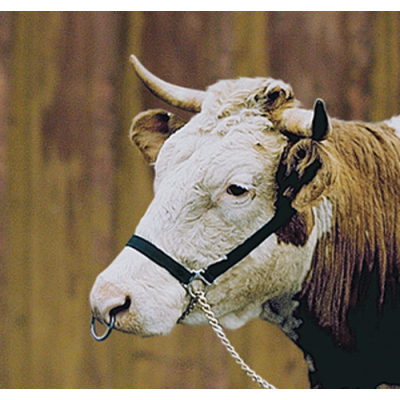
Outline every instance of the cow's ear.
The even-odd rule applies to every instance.
[[[274,81],[274,85],[270,84],[268,87],[264,89],[263,100],[266,113],[273,113],[284,106],[286,107],[295,104],[294,96],[292,88],[287,84],[281,81]]]
[[[284,150],[279,165],[276,176],[276,181],[278,193],[278,199],[285,198],[289,200],[295,208],[299,210],[312,204],[320,198],[323,193],[329,193],[333,184],[336,179],[336,170],[331,158],[325,148],[324,144],[312,139],[301,139],[296,142],[290,142]]]
[[[141,113],[134,118],[130,131],[130,138],[134,144],[138,146],[145,158],[150,163],[154,163],[156,160],[159,152],[164,143],[172,134],[185,125],[186,122],[177,116],[169,112],[159,109],[155,110],[149,110]]]

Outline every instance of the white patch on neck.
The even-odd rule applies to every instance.
[[[400,114],[399,116],[393,117],[391,119],[384,121],[388,126],[394,129],[395,129],[395,133],[400,139]]]
[[[328,232],[332,229],[333,223],[333,207],[331,202],[324,196],[318,207],[313,207],[313,212],[315,220],[315,228],[313,228],[317,230],[317,239],[321,238],[323,234]]]

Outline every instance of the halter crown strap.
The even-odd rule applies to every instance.
[[[294,208],[290,207],[285,209],[285,211],[281,210],[277,212],[271,220],[243,242],[236,247],[225,256],[223,260],[214,263],[207,267],[201,274],[208,282],[213,283],[215,279],[241,261],[270,236],[278,230],[283,225],[292,218],[295,212]]]

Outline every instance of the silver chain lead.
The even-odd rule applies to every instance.
[[[254,372],[242,359],[231,344],[224,332],[216,317],[206,299],[204,291],[195,291],[194,293],[198,302],[207,318],[209,323],[227,350],[250,378],[265,389],[276,389],[276,388]]]

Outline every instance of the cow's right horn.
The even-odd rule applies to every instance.
[[[165,82],[148,71],[139,61],[136,56],[132,55],[130,57],[130,61],[137,75],[153,94],[170,105],[191,112],[200,112],[201,110],[202,103],[205,97],[205,92],[198,90],[185,88]]]

